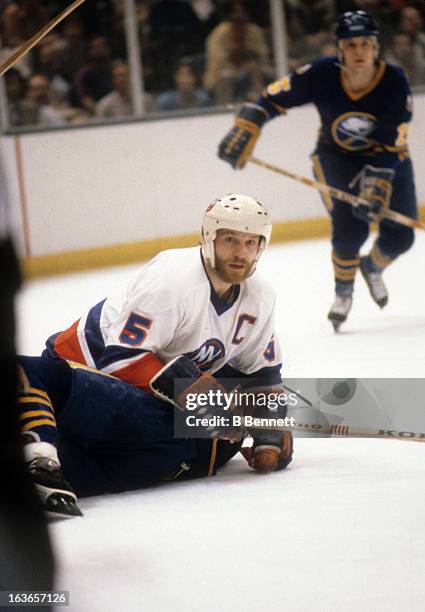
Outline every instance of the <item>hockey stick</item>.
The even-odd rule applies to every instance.
[[[0,65],[0,77],[24,56],[43,38],[58,24],[86,0],[73,0],[75,1],[66,8],[48,23],[39,30],[28,40],[24,43],[15,51],[2,63]]]
[[[249,162],[277,173],[316,189],[324,193],[347,203],[355,207],[361,204],[369,205],[369,201],[339,189],[294,173],[251,156],[248,159]],[[382,208],[377,217],[378,222],[382,218],[388,219],[397,223],[410,227],[425,230],[425,223],[419,220],[414,219],[392,210]]]
[[[260,424],[249,424],[245,417],[244,426],[251,430],[263,430],[268,429],[276,431],[289,431],[305,433],[306,432],[315,433],[322,433],[337,437],[372,438],[394,439],[421,442],[425,442],[425,433],[419,432],[391,430],[392,429],[375,429],[363,428],[341,425],[300,424],[292,426],[274,426],[266,427]],[[270,422],[273,419],[263,419]]]

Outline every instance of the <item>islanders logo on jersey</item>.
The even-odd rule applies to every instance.
[[[335,141],[339,146],[349,151],[359,151],[366,150],[372,147],[374,143],[369,137],[375,128],[376,122],[376,117],[372,114],[360,112],[349,112],[337,117],[332,124],[332,134]]]
[[[190,358],[201,371],[209,370],[215,362],[225,356],[225,348],[222,342],[216,338],[212,338],[207,340],[197,349],[185,355]]]

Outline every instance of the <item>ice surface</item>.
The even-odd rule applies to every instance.
[[[52,523],[50,528],[58,563],[57,588],[71,591],[71,612],[106,612],[233,611],[238,610],[323,612],[420,612],[425,608],[425,540],[423,536],[425,509],[425,445],[405,441],[297,438],[294,462],[287,471],[261,477],[248,468],[242,458],[234,459],[216,478],[169,484],[148,490],[81,500],[84,518]],[[382,313],[372,301],[361,277],[357,281],[353,310],[340,335],[335,335],[326,317],[333,295],[329,242],[311,241],[270,248],[259,267],[278,292],[277,328],[283,347],[287,377],[423,377],[425,370],[425,292],[423,286],[423,263],[425,259],[425,235],[418,233],[416,246],[385,273],[391,302]],[[39,354],[48,335],[70,325],[85,309],[102,299],[133,273],[135,266],[28,282],[18,301],[19,347],[22,353]]]

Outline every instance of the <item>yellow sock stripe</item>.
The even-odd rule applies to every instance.
[[[18,397],[18,403],[22,404],[29,403],[33,403],[46,405],[53,409],[53,407],[50,401],[48,400],[43,399],[39,397],[31,397],[26,396],[22,397]]]
[[[345,268],[334,264],[334,269],[336,272],[340,272],[342,274],[352,274],[353,276],[355,275],[357,271],[357,267],[349,267]]]
[[[19,420],[24,420],[28,418],[42,416],[49,418],[53,420],[53,422],[56,422],[53,414],[43,410],[31,410],[33,411],[28,411],[23,413],[19,415]]]
[[[353,259],[343,259],[339,258],[334,250],[332,253],[332,260],[335,265],[340,265],[341,267],[354,266],[358,266],[360,263],[360,257],[357,257]]]
[[[393,260],[391,257],[386,256],[382,254],[377,245],[375,241],[372,249],[370,253],[371,258],[374,264],[378,267],[382,269],[386,268]]]
[[[342,270],[338,268],[334,267],[334,273],[336,280],[354,281],[357,269],[356,268],[348,270]]]
[[[313,168],[318,180],[323,183],[327,183],[322,166],[319,159],[318,155],[312,155]],[[333,202],[331,196],[327,194],[320,192],[321,197],[327,209],[330,211],[333,209]]]
[[[32,430],[37,427],[47,425],[51,427],[55,428],[55,423],[50,420],[44,419],[40,419],[38,420],[32,421],[23,425],[21,428],[22,433],[26,431]]]
[[[213,439],[212,444],[211,454],[208,472],[208,476],[212,476],[214,472],[214,468],[216,459],[217,449],[217,439]]]
[[[47,393],[44,391],[40,389],[30,386],[27,391],[28,393],[32,393],[38,395],[39,395],[44,398],[49,400],[50,399]]]

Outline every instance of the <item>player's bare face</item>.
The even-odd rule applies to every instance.
[[[215,240],[215,271],[221,280],[230,284],[237,284],[246,279],[250,272],[253,263],[257,255],[260,242],[260,236],[236,231],[226,230],[219,230]]]
[[[350,72],[357,73],[362,73],[370,71],[374,69],[375,58],[377,46],[376,38],[372,36],[367,36],[363,37],[355,37],[341,40],[340,47],[343,55],[345,68]]]

